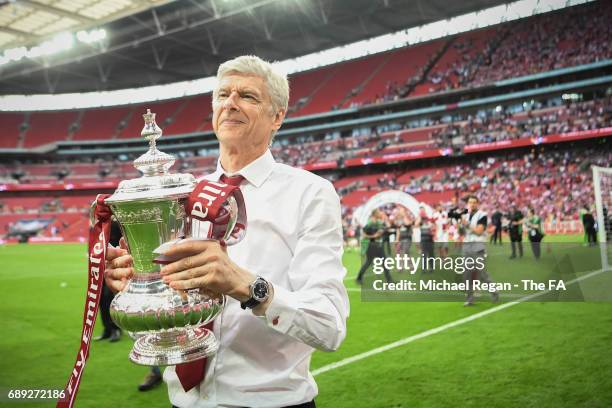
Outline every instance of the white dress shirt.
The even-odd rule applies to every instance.
[[[239,266],[270,281],[274,289],[274,295],[264,316],[258,317],[249,310],[243,310],[237,300],[227,297],[226,307],[214,323],[214,333],[220,343],[218,354],[208,359],[206,375],[200,386],[184,392],[173,367],[169,367],[163,372],[172,404],[181,407],[253,407],[257,408],[290,406],[310,401],[318,394],[317,386],[309,370],[311,355],[315,349],[326,351],[336,350],[345,337],[349,303],[343,280],[346,272],[342,264],[343,245],[339,196],[330,182],[312,173],[276,162],[269,150],[237,173],[245,178],[240,187],[244,195],[248,221],[246,237],[240,242],[228,248],[229,257]],[[204,178],[217,181],[224,172],[219,161],[216,171]]]

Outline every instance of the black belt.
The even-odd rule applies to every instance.
[[[288,407],[283,407],[286,408],[316,408],[316,405],[314,400],[311,401],[297,405],[290,406]]]

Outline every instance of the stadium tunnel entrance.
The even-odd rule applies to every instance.
[[[416,219],[419,214],[419,207],[424,207],[428,215],[431,216],[434,210],[427,204],[419,201],[410,194],[397,190],[389,190],[377,194],[371,197],[366,203],[355,210],[353,215],[353,219],[359,226],[365,226],[367,223],[371,213],[376,209],[389,204],[401,205],[408,209]]]

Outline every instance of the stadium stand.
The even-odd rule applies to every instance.
[[[513,153],[493,155],[477,161],[469,161],[460,165],[435,167],[398,173],[381,173],[343,178],[333,183],[341,197],[345,223],[351,224],[352,211],[356,207],[364,203],[375,194],[390,189],[398,189],[411,194],[418,200],[431,204],[443,203],[448,207],[453,197],[461,197],[469,193],[475,193],[480,197],[484,208],[491,210],[498,209],[505,213],[509,212],[513,204],[524,210],[529,206],[537,208],[544,221],[550,224],[579,219],[579,211],[584,205],[592,206],[593,196],[591,165],[606,165],[612,162],[612,152],[590,148],[576,149],[561,148],[518,154]]]
[[[172,122],[167,125],[164,129],[165,134],[169,135],[176,134],[191,133],[189,132],[212,130],[211,120],[212,112],[212,98],[210,93],[202,96],[193,97],[186,100],[184,104],[180,106],[174,114]],[[144,113],[147,110],[142,105],[140,110]],[[140,135],[140,130],[137,134]]]
[[[383,66],[389,56],[385,53],[381,53],[353,61],[344,62],[332,67],[322,68],[324,71],[329,72],[329,77],[324,86],[319,87],[311,96],[309,100],[304,107],[297,111],[297,115],[306,115],[339,109],[347,99],[351,97],[353,93],[359,92],[359,88]]]
[[[444,54],[431,69],[421,83],[415,86],[410,96],[418,96],[430,93],[448,90],[466,86],[479,57],[484,52],[489,40],[496,35],[496,29],[484,29],[473,32],[467,33],[455,39]]]
[[[166,125],[172,123],[176,113],[185,101],[179,100],[173,100],[148,104],[147,105],[145,110],[144,106],[138,106],[133,108],[130,113],[129,119],[126,126],[119,133],[119,138],[130,138],[139,137],[142,130],[142,125],[143,121],[142,114],[146,113],[146,109],[149,109],[157,115],[161,119],[159,125],[165,128]]]
[[[2,131],[2,135],[0,138],[0,148],[16,148],[19,140],[21,131],[20,128],[24,121],[24,115],[21,113],[0,113],[0,120]]]
[[[333,76],[334,70],[318,69],[294,75],[290,84],[290,90],[289,113],[293,114],[298,111],[307,104],[318,89],[326,85],[329,80]]]
[[[290,116],[304,116],[348,107],[394,100],[453,89],[486,85],[493,82],[559,68],[585,64],[612,58],[612,49],[608,40],[612,35],[612,28],[608,23],[612,18],[612,6],[608,1],[589,4],[533,17],[517,23],[510,22],[496,27],[461,34],[447,39],[437,40],[297,74],[291,78],[292,95],[290,102]],[[82,111],[11,114],[0,114],[1,127],[7,130],[0,147],[34,147],[61,140],[102,140],[140,137],[140,114],[150,108],[159,114],[166,136],[211,130],[211,95],[207,94],[185,99],[113,108],[90,109]],[[20,127],[23,122],[25,126],[20,139]]]
[[[67,140],[70,130],[71,125],[76,121],[79,114],[79,111],[67,111],[65,112],[36,112],[31,114],[27,123],[28,128],[25,133],[25,137],[23,147],[28,148],[39,146],[63,140]]]
[[[383,65],[377,70],[369,81],[360,86],[361,90],[357,92],[355,96],[345,103],[344,107],[367,104],[384,102],[384,95],[389,94],[391,89],[396,90],[403,87],[409,86],[421,76],[429,62],[443,52],[446,41],[442,40],[438,40],[390,52]]]
[[[603,130],[602,139],[612,134],[612,95],[607,91],[577,93],[567,98],[560,93],[536,99],[478,106],[466,110],[453,103],[437,114],[424,114],[414,119],[389,120],[384,123],[283,138],[271,147],[278,161],[310,169],[335,169],[321,173],[332,180],[342,199],[345,224],[349,225],[353,209],[378,192],[389,189],[403,190],[428,203],[446,202],[466,191],[477,192],[486,207],[499,202],[515,202],[522,206],[536,203],[548,223],[577,219],[579,207],[592,204],[589,164],[609,165],[612,160],[609,148],[598,151],[592,143],[564,146],[560,143],[537,148],[538,141],[545,137]],[[411,98],[486,85],[496,81],[612,58],[610,46],[612,6],[608,1],[585,5],[353,60],[297,74],[291,78],[290,117],[308,116],[321,123],[316,114],[352,107],[381,104],[407,97]],[[33,163],[17,160],[0,164],[0,190],[16,185],[26,189],[0,198],[0,234],[8,232],[8,226],[20,219],[51,216],[54,220],[40,234],[59,236],[66,240],[81,240],[87,227],[87,213],[91,200],[101,190],[112,191],[119,180],[137,177],[129,155],[106,157],[86,155],[68,161],[64,159]],[[165,135],[178,135],[211,130],[211,94],[181,99],[107,108],[52,112],[0,113],[3,135],[0,139],[0,148],[35,148],[59,141],[114,140],[118,143],[140,137],[142,114],[148,108],[157,114]],[[210,171],[216,164],[216,147],[178,152],[175,169],[198,175]],[[509,141],[527,142],[467,157],[460,154],[478,152],[477,146]],[[423,158],[418,165],[398,164],[392,157],[411,153]],[[430,157],[441,157],[454,152],[457,157],[444,164],[417,155],[434,151]],[[377,167],[371,165],[373,159],[385,158]]]
[[[498,48],[493,51],[479,68],[471,85],[478,85],[520,76],[612,58],[612,48],[609,41],[612,33],[612,29],[609,23],[612,18],[612,3],[604,1],[586,5],[580,8],[571,9],[556,13],[540,15],[516,24],[508,23],[502,27],[506,33]]]
[[[76,141],[83,140],[105,140],[115,138],[119,131],[119,127],[122,121],[126,121],[130,113],[129,109],[122,107],[117,108],[88,109],[84,111],[80,122],[76,131],[72,136],[72,140]]]
[[[524,139],[606,128],[612,121],[612,96],[587,101],[570,102],[550,107],[537,104],[513,113],[509,112],[509,107],[500,106],[470,114],[455,115],[453,122],[445,123],[439,118],[429,119],[426,127],[410,128],[410,123],[381,126],[369,129],[364,133],[349,137],[336,136],[329,139],[316,140],[312,137],[291,140],[288,144],[274,145],[272,151],[279,160],[291,165],[303,166],[314,163],[349,159],[446,147],[463,147],[477,144]],[[137,174],[129,163],[103,161],[96,164],[73,164],[61,163],[28,165],[22,167],[24,174],[20,181],[29,183],[61,181],[66,182],[78,182],[108,180],[120,180]],[[179,161],[176,168],[207,169],[214,166],[215,154]],[[4,173],[8,172],[10,168],[5,166]]]

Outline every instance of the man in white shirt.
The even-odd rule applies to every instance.
[[[441,204],[436,205],[436,210],[433,216],[435,223],[435,231],[436,235],[435,239],[436,245],[438,249],[440,257],[445,258],[448,256],[448,251],[449,233],[448,229],[449,225],[449,218],[447,212],[445,212]]]
[[[483,262],[479,265],[485,266],[487,234],[486,230],[487,226],[487,213],[479,209],[480,200],[474,195],[467,196],[467,206],[468,212],[462,215],[462,224],[465,229],[465,235],[462,248],[462,254],[464,258],[471,258],[475,260],[479,258]],[[485,267],[480,268],[478,263],[473,262],[474,268],[466,268],[464,274],[464,281],[468,284],[467,293],[467,299],[463,306],[470,306],[474,304],[474,281],[480,281],[491,285],[493,282],[487,272]],[[496,291],[491,293],[493,303],[500,299]]]
[[[241,242],[226,249],[215,241],[198,241],[176,245],[165,255],[183,258],[162,268],[163,280],[175,289],[202,288],[227,295],[226,307],[214,323],[213,332],[221,344],[217,354],[207,360],[204,379],[195,387],[185,390],[173,366],[164,371],[171,403],[178,407],[313,407],[318,390],[308,367],[313,350],[335,351],[345,337],[349,303],[343,280],[346,273],[341,261],[343,248],[340,201],[331,183],[311,173],[275,162],[268,147],[285,116],[289,98],[287,78],[268,63],[254,56],[243,56],[222,64],[217,75],[219,83],[213,94],[213,127],[220,144],[220,156],[216,171],[204,178],[214,181],[227,177],[242,176],[241,187],[248,216],[247,234]],[[131,273],[131,257],[122,249],[109,247],[107,259],[107,283],[119,291]]]

